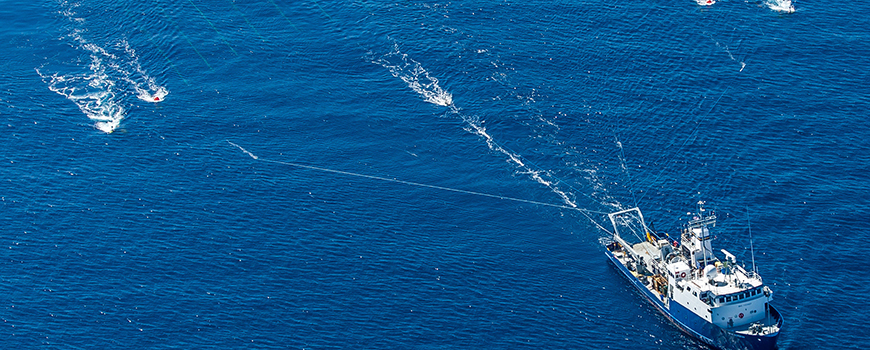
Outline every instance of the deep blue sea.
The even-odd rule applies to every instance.
[[[786,321],[779,349],[865,349],[870,347],[867,304],[870,179],[870,3],[849,1],[721,0],[709,6],[690,1],[283,1],[279,0],[9,1],[0,9],[0,348],[22,349],[704,349],[647,304],[605,259],[606,213],[638,205],[657,230],[676,233],[699,200],[719,214],[715,247],[728,249],[749,266],[753,257]]]

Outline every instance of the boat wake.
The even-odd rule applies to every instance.
[[[715,44],[718,47],[727,53],[727,54],[732,61],[740,63],[741,67],[739,71],[740,72],[741,72],[745,69],[746,65],[746,63],[735,58],[730,49],[727,45],[724,45],[720,43],[710,35],[709,36],[709,37]]]
[[[558,186],[559,181],[551,179],[551,175],[547,172],[531,165],[521,156],[500,145],[487,131],[479,117],[464,114],[460,108],[454,105],[451,94],[445,91],[438,85],[439,81],[429,75],[428,71],[418,62],[399,50],[398,45],[394,44],[392,51],[371,61],[389,70],[393,76],[400,78],[413,90],[424,97],[426,101],[441,106],[449,107],[449,113],[459,117],[466,125],[465,130],[482,138],[490,150],[497,152],[507,157],[508,161],[519,169],[519,173],[527,175],[532,179],[548,188],[560,197],[565,204],[576,209],[577,205],[568,192],[561,190]]]
[[[260,158],[251,152],[239,145],[235,143],[231,142],[227,140],[226,142],[233,146],[237,147],[238,148],[243,152],[252,158],[256,160]]]
[[[795,12],[795,8],[791,0],[767,0],[766,5],[772,10],[785,13],[791,13]]]
[[[467,125],[466,130],[483,138],[490,150],[498,152],[506,156],[510,162],[519,168],[521,173],[527,175],[538,183],[547,187],[553,192],[559,196],[566,205],[577,208],[576,202],[569,197],[568,193],[558,188],[558,181],[546,179],[551,177],[546,171],[534,168],[526,163],[521,156],[506,149],[496,142],[490,134],[488,134],[478,117],[468,117],[462,114],[458,108],[454,107],[452,111],[465,121]]]
[[[414,91],[423,96],[427,102],[442,106],[449,106],[453,104],[452,95],[441,88],[437,79],[430,76],[426,70],[416,61],[410,58],[399,50],[398,45],[395,43],[392,51],[372,61],[372,62],[380,65],[389,70],[393,76],[402,79]]]
[[[47,84],[50,90],[70,100],[90,119],[96,122],[95,127],[103,132],[112,133],[126,116],[124,96],[132,93],[140,100],[153,103],[162,102],[168,94],[168,90],[156,82],[140,65],[139,57],[126,40],[119,40],[111,44],[101,46],[86,39],[83,35],[86,31],[76,27],[65,38],[71,39],[76,48],[87,52],[88,59],[76,60],[76,66],[79,61],[88,63],[85,67],[80,66],[57,68],[55,72],[48,72],[44,66],[35,70]],[[80,24],[86,21],[82,18],[77,18],[73,8],[68,8],[61,13],[74,24]],[[70,70],[74,72],[57,72]]]
[[[45,74],[38,69],[36,71],[47,83],[50,90],[59,94],[74,102],[82,112],[92,120],[96,122],[95,127],[103,132],[110,133],[116,129],[125,115],[125,110],[117,98],[115,82],[108,77],[103,61],[97,57],[92,56],[92,60],[89,66],[91,72],[77,75]]]
[[[121,74],[122,79],[128,83],[135,91],[138,98],[143,101],[155,103],[163,101],[168,92],[166,88],[157,84],[154,78],[150,76],[144,71],[139,63],[137,54],[130,46],[128,42],[124,41],[119,43],[123,48],[129,59],[124,63],[127,63],[127,67],[116,65],[112,67]]]

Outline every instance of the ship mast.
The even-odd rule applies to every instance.
[[[749,214],[748,205],[747,207],[747,217],[748,227],[750,242],[750,246],[752,261],[752,268],[753,274],[754,276],[758,276],[757,270],[754,257],[754,253],[753,240],[751,230],[751,222]]]
[[[702,242],[701,247],[702,253],[704,257],[704,266],[706,267],[709,263],[708,259],[708,255],[706,250],[706,246],[704,242]],[[703,207],[704,202],[699,200],[698,205],[698,214],[700,218],[700,219],[704,219],[704,213],[705,209]],[[701,226],[705,228],[707,226]]]
[[[710,235],[709,227],[715,226],[716,220],[716,214],[705,216],[704,212],[706,211],[703,207],[704,202],[699,200],[697,216],[695,216],[688,222],[687,229],[687,233],[691,240],[692,246],[691,259],[696,264],[702,260],[705,267],[710,261],[715,259],[713,255],[710,239],[714,238]],[[695,252],[702,254],[702,259],[697,259]]]

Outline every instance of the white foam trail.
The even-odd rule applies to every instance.
[[[125,114],[125,110],[118,100],[116,92],[115,82],[108,77],[105,66],[99,57],[91,54],[91,62],[89,66],[91,72],[87,74],[74,75],[44,74],[37,69],[37,73],[46,81],[50,90],[59,94],[74,102],[80,110],[92,120],[96,121],[95,127],[106,133],[111,133],[118,127]]]
[[[710,38],[716,45],[718,47],[724,50],[728,55],[730,59],[741,64],[741,68],[740,68],[739,72],[742,72],[746,65],[744,61],[738,61],[733,55],[730,50],[728,46],[720,44],[718,41],[716,41],[711,35]]]
[[[255,155],[250,152],[237,144],[234,143],[227,140],[225,141],[238,148],[245,153],[254,159],[258,159],[258,156]]]
[[[139,99],[148,102],[156,103],[164,101],[168,91],[165,87],[158,85],[153,78],[148,75],[142,68],[139,62],[139,58],[126,40],[120,42],[129,58],[126,62],[129,67],[133,69],[133,73],[119,68],[119,72],[124,72],[124,79],[129,82],[136,92]]]
[[[401,79],[413,90],[424,97],[427,102],[442,106],[449,106],[453,104],[452,95],[441,88],[437,79],[429,75],[428,73],[419,63],[400,51],[396,43],[393,49],[390,53],[371,61],[388,69],[392,75]]]
[[[139,58],[126,40],[116,41],[114,45],[101,46],[86,39],[82,34],[87,31],[76,27],[66,37],[72,39],[77,48],[89,52],[90,61],[85,72],[61,73],[56,72],[50,73],[35,69],[48,85],[49,89],[63,96],[76,104],[79,109],[90,119],[96,121],[95,127],[103,132],[112,133],[126,116],[125,102],[124,97],[128,91],[133,90],[138,99],[149,102],[162,102],[168,93],[167,89],[157,84],[140,65]],[[76,16],[74,9],[78,4],[61,3],[68,7],[59,12],[76,25],[84,24],[85,20]]]
[[[769,8],[775,11],[787,13],[791,13],[795,12],[795,8],[791,1],[792,0],[768,0],[766,3]]]
[[[453,103],[452,95],[441,88],[437,79],[430,76],[421,64],[400,51],[397,44],[394,44],[392,51],[372,61],[388,69],[392,75],[401,79],[413,90],[425,98],[427,102],[442,106],[450,106],[450,112],[460,117],[468,126],[466,130],[483,138],[490,150],[496,151],[508,157],[508,161],[520,168],[519,173],[525,174],[537,182],[547,187],[562,198],[563,202],[573,208],[577,208],[577,204],[571,199],[567,193],[559,189],[553,181],[546,179],[548,175],[544,171],[535,169],[524,162],[522,157],[509,151],[497,143],[486,131],[478,117],[465,116]]]
[[[473,117],[467,117],[461,114],[458,108],[453,107],[452,111],[461,117],[468,125],[467,131],[480,136],[484,139],[489,149],[503,154],[508,157],[509,162],[513,163],[521,169],[520,173],[528,175],[537,182],[549,188],[555,193],[560,196],[564,203],[576,209],[577,204],[569,198],[568,194],[560,189],[550,180],[545,179],[543,171],[534,169],[526,164],[522,159],[522,157],[507,150],[494,141],[493,137],[487,133],[485,128],[479,118]]]

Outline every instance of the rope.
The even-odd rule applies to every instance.
[[[638,201],[636,197],[635,192],[633,189],[632,177],[628,171],[627,163],[625,158],[624,149],[622,144],[617,135],[614,131],[614,137],[616,142],[619,149],[619,155],[618,157],[621,163],[621,167],[623,172],[626,176],[628,185],[632,198],[634,202],[634,206],[637,207],[638,205]]]
[[[263,159],[250,152],[237,144],[226,140],[227,143],[238,148],[253,159],[265,162],[290,166],[306,169],[371,179],[376,180],[398,183],[407,185],[441,190],[474,195],[500,199],[519,202],[565,209],[575,210],[581,212],[597,226],[603,230],[608,231],[591,218],[590,214],[601,214],[605,215],[608,213],[594,211],[563,205],[554,204],[524,199],[484,193],[480,192],[414,182],[397,179],[351,172],[291,162]]]

